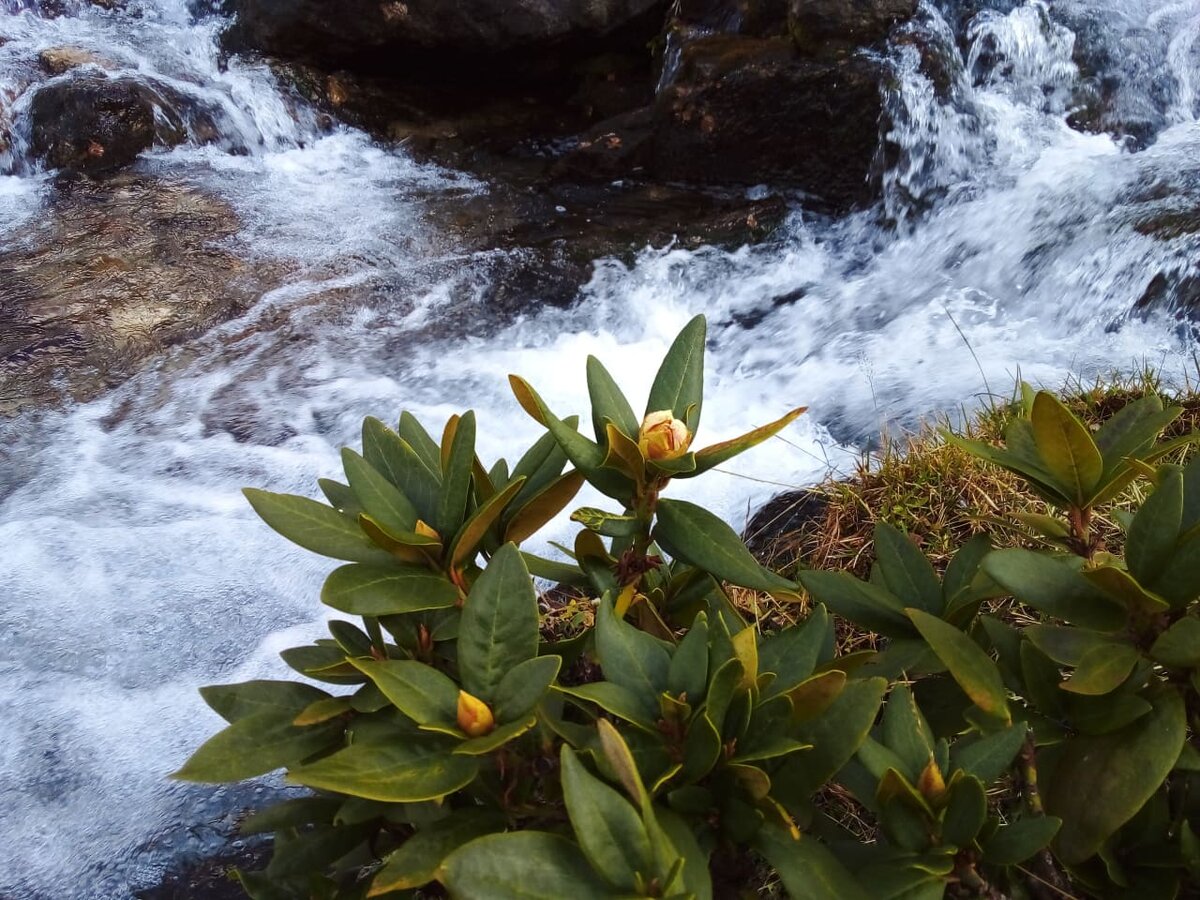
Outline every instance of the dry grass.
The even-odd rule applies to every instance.
[[[1013,516],[1052,513],[1045,503],[1024,488],[1017,477],[943,441],[941,434],[951,423],[944,421],[925,424],[914,432],[882,435],[880,449],[864,455],[851,479],[828,481],[809,490],[776,498],[753,521],[746,540],[765,565],[788,575],[799,568],[845,570],[866,578],[874,558],[872,536],[875,524],[883,521],[907,532],[941,572],[957,548],[974,534],[987,530],[999,546],[1033,546],[1038,543]],[[1200,430],[1200,385],[1189,384],[1177,391],[1165,390],[1152,373],[1068,384],[1059,395],[1093,430],[1127,404],[1155,390],[1168,405],[1181,405],[1185,412],[1170,428],[1164,439]],[[1015,401],[983,408],[952,430],[959,435],[994,444],[1002,444],[1004,428],[1018,408]],[[808,603],[787,606],[748,591],[735,591],[734,601],[764,627],[777,628],[805,618]],[[1122,542],[1119,528],[1101,512],[1094,524],[1109,550],[1119,552]],[[874,647],[874,637],[843,628],[840,644],[843,652]],[[1115,506],[1128,508],[1140,502],[1142,486],[1135,485]]]

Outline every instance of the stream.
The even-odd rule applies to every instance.
[[[271,783],[216,790],[165,780],[219,724],[195,690],[203,684],[288,675],[276,653],[323,632],[318,586],[333,563],[292,547],[256,520],[238,490],[247,485],[314,495],[317,477],[339,473],[338,448],[355,443],[362,416],[414,411],[432,430],[454,411],[477,410],[484,459],[515,458],[540,431],[508,394],[506,374],[522,373],[561,415],[583,411],[585,355],[599,355],[632,397],[642,397],[671,338],[697,312],[709,316],[709,364],[703,444],[727,438],[804,404],[810,411],[782,437],[684,489],[740,526],[770,494],[849,471],[878,432],[1010,394],[1017,376],[1042,385],[1151,366],[1170,379],[1196,378],[1194,327],[1169,304],[1140,302],[1200,269],[1200,7],[1192,0],[1078,0],[974,5],[926,0],[914,25],[950,55],[951,84],[937,90],[910,43],[890,49],[900,77],[888,101],[896,147],[879,205],[837,219],[814,214],[790,194],[786,222],[766,241],[738,249],[647,247],[628,259],[596,259],[590,279],[566,307],[530,302],[520,314],[488,319],[488,257],[520,251],[469,247],[443,222],[447,212],[489,194],[488,179],[438,166],[346,126],[329,127],[263,63],[218,53],[219,16],[200,15],[183,0],[133,0],[113,11],[81,3],[50,19],[20,0],[0,0],[0,122],[14,123],[12,146],[0,146],[0,253],[50,247],[59,185],[23,155],[21,84],[40,50],[65,45],[91,49],[125,71],[184,94],[213,113],[218,139],[153,150],[136,163],[137,184],[169,185],[179,205],[198,191],[237,222],[218,245],[246,273],[237,314],[149,357],[129,378],[69,404],[20,405],[0,423],[0,552],[5,580],[0,616],[0,899],[126,898],[157,883],[169,867],[223,845],[236,812],[270,789]],[[1108,133],[1087,133],[1068,124],[1082,94],[1078,41],[1102,64]],[[0,314],[16,281],[0,265]],[[59,263],[65,291],[75,261]]]

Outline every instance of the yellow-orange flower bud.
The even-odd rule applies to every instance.
[[[675,418],[671,409],[649,413],[643,421],[639,435],[639,447],[643,456],[649,460],[673,460],[686,453],[693,437],[689,432],[684,422]]]
[[[931,756],[927,765],[920,775],[917,787],[920,793],[929,801],[937,801],[944,793],[946,789],[944,778],[935,760]]]
[[[462,731],[470,737],[478,737],[488,734],[494,730],[495,722],[493,714],[489,707],[481,700],[464,691],[460,691],[458,696],[457,713],[457,724]]]

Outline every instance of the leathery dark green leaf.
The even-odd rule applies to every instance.
[[[488,566],[472,587],[464,607],[458,633],[458,659],[463,686],[472,695],[490,701],[504,676],[518,664],[538,656],[538,620],[537,597],[528,571],[516,546],[510,543],[504,545],[492,558]]]

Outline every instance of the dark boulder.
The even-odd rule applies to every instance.
[[[37,89],[30,103],[31,148],[35,156],[51,167],[89,174],[103,173],[129,164],[144,150],[152,146],[155,138],[154,107],[140,84],[131,78],[110,78],[98,73],[81,72],[49,83]]]
[[[237,19],[225,40],[234,49],[256,49],[279,57],[390,71],[443,68],[442,74],[467,62],[477,53],[487,56],[598,40],[644,17],[652,19],[666,6],[664,0],[454,0],[340,0],[232,0]]]
[[[810,50],[832,41],[861,46],[878,42],[886,38],[893,24],[910,19],[916,12],[918,0],[790,0],[788,15],[789,27],[793,37],[799,46]]]
[[[662,179],[714,184],[771,184],[802,189],[833,209],[845,209],[872,199],[871,174],[878,149],[883,103],[879,84],[888,75],[885,63],[859,54],[819,60],[800,54],[788,39],[715,35],[694,41],[684,48],[677,78],[659,95],[651,110],[622,117],[596,126],[562,162],[564,172],[610,179],[631,171]]]

